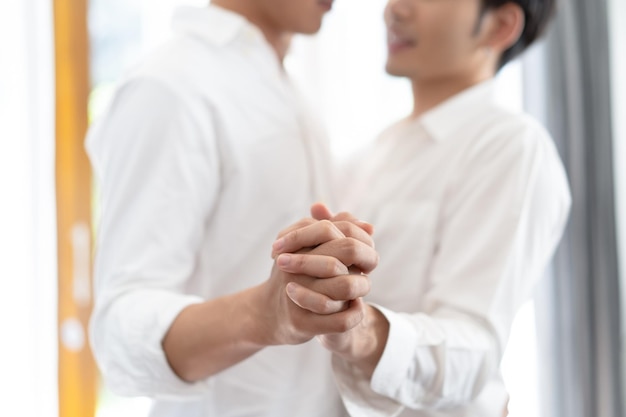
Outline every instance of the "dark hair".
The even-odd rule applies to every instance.
[[[502,68],[506,64],[518,56],[523,52],[539,38],[542,36],[555,13],[557,0],[482,0],[482,15],[489,10],[495,9],[508,3],[518,4],[522,9],[525,16],[525,25],[522,33],[517,42],[503,53],[500,59],[499,68]]]

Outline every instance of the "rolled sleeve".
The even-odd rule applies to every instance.
[[[183,309],[193,304],[202,302],[202,298],[191,296],[174,296],[169,292],[144,290],[128,294],[115,299],[107,309],[98,309],[92,320],[92,345],[105,381],[112,391],[120,395],[129,396],[145,396],[162,399],[197,398],[210,387],[210,381],[203,381],[191,384],[180,379],[170,367],[161,344],[162,340],[174,320]]]

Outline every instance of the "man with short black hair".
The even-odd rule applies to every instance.
[[[482,5],[482,15],[488,11],[495,9],[508,3],[514,4],[521,8],[524,15],[525,24],[521,34],[516,42],[502,53],[500,58],[499,69],[520,55],[539,38],[543,35],[546,30],[556,11],[556,0],[483,0]],[[480,19],[477,27],[480,28]]]
[[[500,417],[508,399],[498,370],[514,317],[544,272],[564,230],[571,204],[567,179],[557,151],[548,133],[530,117],[505,110],[493,102],[494,78],[500,67],[537,40],[553,13],[554,1],[427,0],[389,0],[385,13],[388,30],[388,73],[411,80],[414,99],[413,113],[385,131],[369,151],[357,157],[347,172],[350,178],[340,194],[344,197],[340,207],[376,226],[375,241],[381,262],[371,274],[371,291],[364,304],[365,318],[348,332],[317,337],[333,354],[333,368],[343,400],[351,416],[456,417]],[[295,266],[282,266],[281,255],[307,246],[312,225],[303,230],[284,234],[275,246],[290,249],[274,251],[285,272],[301,273]],[[293,283],[289,297],[303,309],[313,309],[325,298]],[[326,207],[313,207],[316,219],[335,219]],[[297,254],[291,265],[305,265],[307,254]]]

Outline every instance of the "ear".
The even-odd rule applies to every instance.
[[[485,41],[484,45],[489,47],[501,54],[515,44],[519,39],[523,32],[525,25],[525,15],[523,9],[517,4],[510,2],[490,11],[486,17],[489,21],[487,32],[485,36]]]

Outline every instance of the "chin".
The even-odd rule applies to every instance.
[[[404,70],[399,66],[398,65],[394,65],[394,63],[388,61],[385,67],[385,70],[389,75],[399,77],[404,77],[408,76],[408,71]]]
[[[286,24],[285,30],[295,34],[311,35],[315,34],[321,30],[322,24],[324,16],[317,13],[310,13],[305,16],[301,15],[291,20],[290,24]]]
[[[322,20],[317,20],[315,21],[307,22],[299,27],[295,32],[306,35],[313,35],[319,32],[321,28],[322,24]]]

